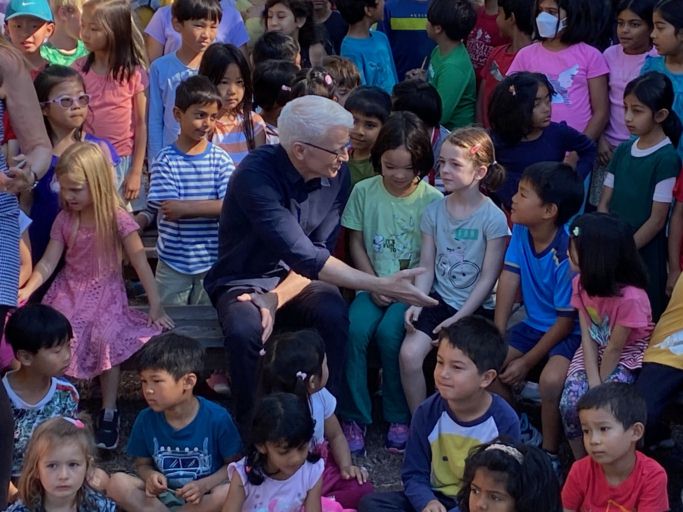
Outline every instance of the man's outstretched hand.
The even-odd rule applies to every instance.
[[[403,270],[382,278],[380,287],[372,291],[394,298],[402,302],[417,306],[425,307],[436,306],[438,301],[430,297],[414,285],[413,281],[416,276],[426,271],[423,267]]]

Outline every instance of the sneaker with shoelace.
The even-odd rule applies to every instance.
[[[119,436],[120,418],[118,410],[106,410],[102,409],[98,415],[97,428],[95,432],[95,441],[98,448],[109,450],[113,450],[117,448]]]
[[[342,423],[342,430],[347,440],[351,454],[358,456],[362,456],[366,455],[365,442],[366,427],[360,425],[354,421],[346,421]]]

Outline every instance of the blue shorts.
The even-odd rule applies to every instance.
[[[506,333],[506,340],[509,346],[525,354],[529,352],[538,342],[544,336],[544,332],[531,327],[524,322],[520,322],[509,329]],[[581,336],[579,332],[575,334],[571,334],[551,348],[547,356],[549,358],[557,355],[562,356],[571,361],[581,342]]]

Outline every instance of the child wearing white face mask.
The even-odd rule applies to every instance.
[[[552,102],[552,122],[565,121],[568,125],[597,141],[606,126],[609,115],[608,88],[608,67],[602,54],[588,43],[598,38],[601,27],[593,21],[594,0],[536,0],[536,36],[540,41],[521,49],[508,70],[508,76],[519,71],[539,72],[547,76],[555,90]]]

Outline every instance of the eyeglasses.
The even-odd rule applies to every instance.
[[[89,105],[90,99],[90,94],[80,94],[82,95],[75,96],[63,95],[47,101],[40,103],[43,105],[47,105],[52,103],[57,104],[63,108],[66,109],[72,108],[75,104],[79,107],[85,107]]]
[[[301,144],[318,149],[332,155],[334,155],[337,160],[341,159],[348,154],[348,149],[347,144],[339,150],[335,151],[307,142],[300,141]]]

